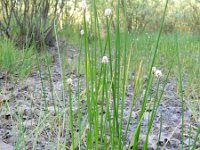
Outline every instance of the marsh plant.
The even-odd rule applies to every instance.
[[[163,27],[167,10],[168,0],[166,2],[162,19],[160,23],[160,27],[153,49],[149,63],[147,67],[148,71],[146,87],[143,93],[143,97],[139,106],[139,115],[135,129],[131,139],[127,138],[130,122],[136,101],[139,93],[141,73],[140,73],[143,68],[141,63],[137,71],[138,75],[135,80],[134,94],[133,94],[128,117],[125,128],[123,125],[124,119],[124,112],[126,97],[126,93],[130,71],[131,73],[130,63],[134,54],[129,50],[130,46],[130,42],[128,33],[127,22],[126,4],[124,1],[123,4],[125,9],[121,10],[120,6],[120,1],[118,0],[115,11],[109,8],[104,9],[104,13],[106,24],[106,32],[105,39],[102,39],[99,18],[96,9],[96,1],[94,0],[91,8],[87,6],[87,2],[83,0],[81,4],[83,19],[82,28],[80,32],[81,37],[80,42],[78,61],[77,70],[78,74],[77,91],[78,92],[77,97],[72,97],[72,79],[67,80],[69,98],[65,100],[69,103],[69,122],[71,138],[71,144],[70,149],[76,149],[74,148],[84,149],[138,149],[140,141],[141,125],[143,119],[147,111],[149,106],[148,102],[149,96],[153,99],[151,103],[152,109],[148,116],[148,123],[146,127],[146,137],[143,139],[144,143],[142,147],[144,150],[148,149],[148,144],[150,132],[160,103],[167,83],[170,72],[170,67],[166,68],[163,74],[161,70],[154,67],[156,60]],[[81,98],[82,94],[80,90],[83,85],[85,89],[85,107],[87,111],[87,115],[82,114]],[[73,101],[78,101],[78,116],[76,119],[73,114]],[[115,16],[115,32],[111,32],[111,16]],[[87,12],[90,8],[92,15],[90,25],[87,21]],[[80,70],[84,66],[84,82],[81,85]],[[88,41],[89,32],[93,32],[94,40],[92,44]],[[151,91],[154,81],[156,81],[156,92],[152,95]],[[183,114],[184,110],[184,101],[182,101],[182,124],[184,124],[184,118]],[[158,138],[159,139],[162,130],[162,119],[160,122],[160,132]],[[123,20],[120,15],[120,10],[125,14]],[[78,130],[76,133],[73,126],[77,126]],[[179,76],[179,77],[183,76],[181,71]],[[184,128],[182,128],[182,134],[184,134]],[[182,137],[182,149],[183,145],[183,135]],[[65,90],[64,83],[63,85],[63,90]],[[57,49],[59,49],[59,45],[57,45]],[[152,37],[148,36],[149,40]],[[195,141],[193,145],[194,148]]]
[[[149,139],[156,115],[160,115],[159,133],[157,138],[156,149],[159,149],[159,142],[162,134],[163,124],[163,113],[157,114],[161,102],[168,82],[170,74],[174,73],[178,83],[177,92],[181,100],[181,149],[184,149],[185,121],[184,115],[186,103],[183,91],[183,75],[186,70],[182,64],[192,68],[197,73],[187,77],[190,79],[195,78],[195,81],[199,83],[199,66],[187,64],[192,59],[184,55],[185,60],[181,60],[180,45],[186,40],[179,39],[178,33],[168,36],[162,35],[167,11],[168,1],[166,0],[165,6],[163,10],[158,32],[151,34],[135,33],[132,35],[129,30],[129,26],[126,1],[116,0],[116,10],[107,7],[101,11],[103,19],[105,24],[103,25],[101,20],[97,11],[97,5],[95,0],[88,7],[88,1],[82,0],[80,4],[82,17],[81,27],[77,31],[79,39],[79,43],[77,59],[74,63],[75,71],[66,75],[66,70],[65,57],[62,52],[60,47],[58,29],[58,19],[54,18],[51,24],[53,34],[55,35],[55,43],[56,53],[58,57],[58,69],[61,81],[60,84],[60,92],[56,93],[52,76],[50,56],[45,43],[45,38],[41,38],[41,46],[44,50],[44,65],[47,69],[43,70],[40,56],[37,50],[34,55],[40,79],[42,99],[41,100],[45,104],[40,106],[40,114],[38,114],[37,126],[32,130],[29,136],[32,137],[32,149],[36,149],[39,142],[39,135],[48,134],[46,140],[53,145],[45,148],[54,147],[51,149],[68,149],[72,150],[77,149],[86,149],[90,150],[97,149],[110,149],[114,150],[131,149],[135,150],[140,149],[146,150],[149,149]],[[23,117],[20,115],[14,115],[11,120],[16,122],[18,131],[18,139],[15,145],[16,149],[26,149],[28,141],[26,138],[27,134],[23,125]],[[4,68],[12,68],[17,59],[14,54],[12,47],[8,46],[8,50],[1,49],[0,61]],[[199,139],[200,130],[200,126],[197,126],[195,132],[195,138],[189,142],[189,149],[195,149],[197,143]],[[129,82],[133,82],[132,96],[127,97],[127,91],[130,84]],[[52,110],[47,97],[47,90],[49,87],[50,93],[51,105],[54,105]],[[134,130],[130,133],[131,124],[131,120],[135,121]],[[148,117],[144,132],[143,121]],[[93,37],[93,42],[88,41],[91,34]],[[46,71],[47,76],[45,81],[43,73]],[[126,110],[128,101],[128,114],[124,114]],[[137,119],[132,115],[137,111]],[[34,119],[31,107],[31,120]],[[59,4],[55,3],[56,12]],[[33,42],[36,48],[38,43]],[[190,126],[190,134],[192,131],[192,126]],[[88,17],[88,11],[92,14]],[[197,57],[200,58],[200,50]],[[148,49],[148,50],[141,51],[141,49]],[[6,104],[9,110],[9,103]],[[48,81],[48,87],[46,83],[46,80]],[[53,1],[45,1],[49,3]],[[0,43],[2,47],[5,45]],[[164,144],[163,148],[167,147]],[[161,58],[168,61],[161,60]]]

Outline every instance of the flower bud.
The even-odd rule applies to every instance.
[[[70,78],[67,79],[67,84],[71,86],[72,84],[72,79]]]
[[[107,56],[103,56],[102,61],[103,64],[107,64],[108,62],[108,57]]]
[[[106,8],[108,9],[105,9],[104,15],[107,17],[111,15],[112,14],[112,10],[110,8]]]

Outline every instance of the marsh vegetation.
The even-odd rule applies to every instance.
[[[62,150],[87,149],[91,150],[95,149],[132,150],[185,149],[194,150],[200,148],[200,17],[200,2],[192,0],[162,0],[135,1],[129,0],[81,0],[0,0],[0,23],[0,149],[10,150],[15,149],[31,149],[35,150],[52,149]]]

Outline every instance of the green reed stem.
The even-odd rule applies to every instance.
[[[60,69],[60,71],[62,83],[61,92],[62,90],[62,99],[65,103],[65,107],[66,106],[65,93],[64,94],[65,89],[64,78],[62,66],[62,64],[60,52],[60,47],[59,46],[57,33],[55,19],[54,21],[54,29],[56,41],[56,45],[58,56],[59,63]],[[59,103],[60,105],[60,100]]]
[[[157,145],[156,150],[158,150],[159,146],[160,138],[161,138],[162,128],[163,119],[162,115],[162,111],[161,110],[160,117],[160,127],[159,134],[158,141],[156,145]]]
[[[110,67],[109,65],[110,69],[110,79],[112,80],[114,76],[113,76],[112,61],[112,57],[111,42],[110,33],[109,20],[107,17],[106,19],[107,35],[107,39],[106,37],[108,45],[109,59]],[[113,122],[113,130],[115,131],[116,129],[116,122],[118,122],[118,117],[116,116],[117,112],[116,107],[116,95],[115,91],[116,93],[114,82],[111,83],[111,84],[113,99],[113,103],[114,107],[113,116],[114,117]],[[112,132],[112,148],[116,147],[115,146],[114,141],[115,133],[116,132]]]
[[[86,89],[86,96],[88,116],[89,126],[89,131],[87,133],[87,143],[88,149],[92,149],[92,123],[91,106],[90,94],[89,87],[89,70],[90,72],[89,68],[90,60],[88,49],[89,51],[88,44],[88,40],[87,27],[86,18],[85,11],[83,16],[84,24],[84,51],[85,55],[84,53],[85,61],[85,73]]]
[[[182,132],[182,137],[181,146],[182,150],[183,150],[184,146],[184,112],[185,108],[184,103],[183,86],[182,80],[183,82],[182,73],[182,66],[180,60],[179,46],[178,41],[178,36],[176,33],[176,49],[178,62],[179,78],[179,90],[181,98],[181,105],[182,109],[181,120],[182,128],[181,126]]]
[[[42,88],[42,94],[45,104],[45,110],[47,113],[48,109],[48,104],[46,98],[46,92],[44,83],[42,74],[40,65],[39,61],[40,63],[39,59],[38,52],[36,52],[36,60],[39,73],[40,80]]]
[[[105,84],[107,84],[106,81],[106,71],[107,73],[106,68],[107,70],[106,64],[103,64],[103,71],[104,69],[103,73],[104,71],[103,78],[102,89],[102,93],[101,108],[101,115],[100,126],[100,130],[101,144],[103,143],[104,129],[103,124],[104,126],[104,100],[105,96],[104,98],[105,92]]]
[[[152,72],[152,68],[154,65],[157,53],[157,51],[161,35],[164,24],[165,17],[168,3],[169,0],[166,0],[166,2],[163,15],[161,23],[161,25],[158,36],[156,44],[153,55],[153,58],[151,64],[150,70],[148,76],[148,81],[147,86],[145,92],[144,98],[142,103],[141,112],[140,110],[139,121],[143,115],[145,111],[145,108],[147,100],[147,95],[150,83],[151,74]],[[140,126],[138,130],[136,130],[136,132],[134,140],[133,149],[138,149],[138,144],[140,132]]]
[[[80,90],[80,65],[82,50],[82,37],[81,35],[80,44],[79,52],[78,59],[78,122],[79,136],[79,142],[78,146],[79,144],[79,148],[80,150],[81,135],[81,108],[80,95],[81,91]]]
[[[197,130],[197,132],[193,143],[192,150],[196,150],[195,149],[196,144],[199,139],[200,131],[200,125]]]
[[[127,2],[123,1],[123,5],[124,19],[124,45],[123,62],[124,69],[123,76],[123,80],[122,85],[123,83],[122,92],[122,97],[121,108],[120,113],[121,111],[120,118],[119,133],[119,137],[118,141],[119,145],[119,150],[122,149],[123,145],[123,143],[121,146],[122,138],[122,126],[123,122],[124,110],[124,103],[126,91],[127,80],[128,78],[128,72],[127,74],[129,67],[129,62],[127,67],[127,51],[128,37],[127,22],[127,18],[126,3]]]
[[[72,142],[72,149],[76,148],[73,146],[75,145],[74,138],[74,133],[73,120],[73,113],[72,102],[73,104],[72,99],[72,92],[71,85],[69,85],[68,90],[69,97],[70,109],[70,126],[71,130]]]
[[[119,130],[118,115],[118,111],[120,96],[120,76],[121,70],[120,72],[121,66],[121,59],[120,42],[120,24],[119,20],[120,14],[119,15],[120,11],[120,0],[118,0],[117,4],[116,13],[116,32],[115,49],[115,74],[114,78],[115,86],[115,93],[112,93],[116,95],[116,99],[114,99],[115,105],[114,104],[115,109],[114,114],[113,114],[115,118],[115,122],[116,128],[117,137],[119,137]]]

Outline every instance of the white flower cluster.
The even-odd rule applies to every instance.
[[[87,6],[86,0],[82,0],[81,5],[82,10],[85,11]]]
[[[108,57],[107,56],[103,56],[102,61],[103,64],[107,64],[109,61],[108,62]]]
[[[106,8],[108,9],[105,9],[104,15],[107,17],[111,15],[112,14],[112,10],[110,8]]]
[[[157,67],[152,67],[152,73],[156,76],[154,77],[161,78],[162,76],[162,71],[158,69],[155,68]]]
[[[83,28],[80,32],[80,33],[83,37],[84,34],[84,32]]]
[[[70,78],[67,79],[67,84],[71,86],[72,84],[72,79]]]
[[[156,71],[156,67],[152,67],[152,72],[154,75]]]
[[[155,75],[158,79],[159,78],[162,77],[162,73],[161,70],[156,70]]]

